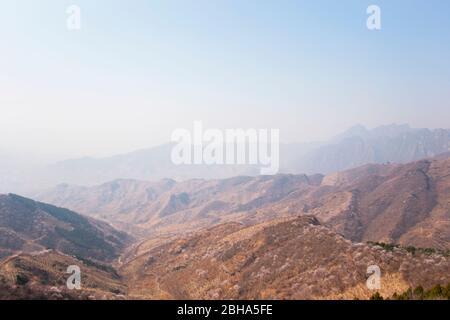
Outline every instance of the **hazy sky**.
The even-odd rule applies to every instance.
[[[371,127],[395,122],[408,123],[416,127],[450,127],[450,2],[446,0],[344,1],[230,0],[116,0],[2,0],[0,4],[0,148],[62,156],[101,156],[152,146],[169,141],[173,130],[180,127],[191,128],[194,120],[201,120],[207,128],[280,128],[282,141],[289,142],[325,139],[358,123]],[[371,3],[381,6],[382,31],[369,31],[366,27],[366,9]],[[72,3],[81,7],[81,31],[68,31],[66,27],[66,8]]]

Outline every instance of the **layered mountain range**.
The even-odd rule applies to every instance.
[[[373,164],[327,175],[284,175],[249,177],[238,177],[221,180],[191,180],[183,182],[164,180],[156,183],[130,180],[119,180],[93,187],[81,187],[61,185],[38,196],[40,200],[77,211],[95,218],[103,219],[138,236],[147,237],[183,233],[230,221],[253,224],[281,217],[291,217],[297,215],[311,215],[351,241],[380,241],[425,247],[450,249],[450,158],[443,155],[439,158],[419,161],[408,164]]]
[[[71,159],[47,165],[25,166],[18,161],[6,161],[9,156],[0,154],[0,173],[3,177],[0,181],[0,192],[24,192],[29,195],[61,183],[92,186],[119,179],[131,179],[155,181],[168,178],[180,181],[192,179],[223,179],[242,175],[255,176],[259,174],[259,166],[247,165],[174,165],[171,160],[171,152],[174,145],[170,143],[159,146],[104,158],[89,158]],[[406,163],[434,156],[450,150],[450,129],[420,129],[412,128],[407,125],[389,125],[375,128],[370,130],[362,126],[356,126],[324,142],[280,144],[280,173],[315,174],[327,174],[352,168],[370,163],[380,164],[389,162],[396,163]],[[4,158],[5,164],[1,165]]]
[[[181,181],[166,178],[158,181],[119,179],[91,186],[63,184],[35,195],[37,201],[14,194],[0,195],[0,299],[308,299],[368,299],[375,293],[366,286],[369,267],[374,265],[381,269],[381,287],[377,292],[387,298],[415,287],[429,288],[450,283],[450,153],[421,159],[443,150],[427,148],[414,151],[409,156],[420,160],[404,163],[405,159],[391,163],[382,157],[373,163],[326,174],[280,174],[272,176],[238,176],[222,179],[193,179]],[[68,267],[76,265],[82,270],[82,290],[69,290],[66,285]],[[403,126],[390,133],[396,138],[400,132],[411,132]],[[353,128],[363,136],[364,128]],[[345,141],[348,137],[339,137],[338,141]]]

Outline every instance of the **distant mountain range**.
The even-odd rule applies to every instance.
[[[438,155],[450,151],[450,129],[415,129],[405,125],[388,125],[369,130],[362,126],[356,126],[341,134],[330,141],[293,160],[286,169],[296,173],[319,173],[326,174],[372,163],[379,164],[390,162],[397,163],[406,163]]]
[[[347,169],[369,163],[383,163],[388,162],[405,163],[437,155],[450,150],[450,130],[442,129],[431,130],[427,129],[413,129],[406,125],[390,125],[369,130],[362,126],[354,127],[327,142],[314,144],[283,144],[280,149],[281,171],[287,173],[324,174]],[[65,161],[55,164],[48,168],[50,174],[59,178],[60,182],[85,185],[101,183],[121,178],[129,179],[156,180],[167,178],[182,180],[199,178],[208,179],[220,179],[243,175],[256,176],[259,172],[258,167],[247,165],[212,166],[204,165],[176,166],[170,160],[170,155],[173,145],[168,144],[149,149],[102,159],[85,158]]]
[[[448,202],[450,195],[450,157],[443,155],[441,157],[404,164],[372,164],[327,175],[285,175],[248,177],[244,176],[220,180],[206,180],[198,179],[181,182],[166,179],[159,182],[150,182],[130,180],[119,180],[93,187],[82,187],[62,185],[39,195],[38,199],[74,210],[93,217],[105,220],[120,228],[142,237],[180,234],[231,221],[253,224],[276,218],[300,215],[311,215],[351,241],[378,241],[444,249],[450,249],[450,206]]]
[[[223,179],[241,175],[254,176],[259,175],[259,167],[248,165],[176,165],[171,162],[170,156],[173,144],[166,144],[160,146],[105,158],[89,158],[73,159],[42,167],[14,169],[10,162],[4,166],[0,183],[0,192],[16,192],[33,195],[37,192],[61,183],[91,186],[119,179],[131,179],[156,181],[167,178],[179,181],[191,179]],[[450,129],[415,129],[405,125],[388,125],[369,130],[362,126],[356,126],[328,141],[320,143],[284,144],[280,145],[280,173],[307,174],[325,174],[344,170],[371,163],[406,163],[434,156],[450,150]]]

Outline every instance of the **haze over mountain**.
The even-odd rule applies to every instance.
[[[38,192],[62,183],[90,186],[118,179],[131,179],[156,181],[167,178],[179,181],[191,179],[223,179],[241,175],[254,176],[259,175],[259,166],[245,165],[174,165],[170,157],[173,144],[169,144],[105,158],[84,158],[68,160],[44,166],[30,168],[8,164],[1,169],[4,173],[0,182],[0,192],[14,192],[33,196]],[[280,172],[300,174],[326,174],[351,168],[370,163],[405,163],[437,155],[450,150],[450,129],[415,129],[405,125],[388,125],[369,130],[362,126],[356,126],[326,142],[314,143],[280,144]]]
[[[450,150],[450,130],[446,129],[416,129],[412,128],[407,125],[393,125],[383,126],[370,130],[367,129],[363,126],[359,125],[352,128],[336,137],[330,141],[306,154],[293,160],[288,169],[293,172],[302,173],[321,173],[325,174],[337,171],[341,171],[347,169],[370,163],[384,163],[388,162],[401,163],[406,163],[430,157],[432,157]]]
[[[450,1],[237,1],[121,1],[117,0],[37,1],[8,1],[1,1],[0,82],[0,299],[365,299],[398,295],[403,299],[450,299],[450,40]],[[381,288],[369,290],[366,280],[379,267],[381,274]],[[81,288],[69,286],[80,270]]]
[[[186,166],[176,167],[164,159],[171,149],[170,145],[105,159],[84,159],[58,163],[40,171],[34,169],[11,171],[6,167],[20,163],[3,158],[3,185],[23,185],[20,174],[30,173],[30,185],[43,187],[65,177],[78,181],[102,181],[116,175],[134,177],[164,177],[158,180],[120,178],[94,185],[79,186],[65,183],[36,194],[38,202],[14,194],[0,195],[0,292],[0,298],[88,299],[161,298],[207,299],[222,298],[328,299],[355,298],[365,299],[374,293],[365,287],[366,267],[375,263],[382,268],[384,285],[380,291],[385,297],[419,285],[427,288],[449,282],[450,216],[450,154],[448,150],[449,130],[412,129],[406,126],[390,126],[369,130],[358,126],[326,143],[283,145],[290,157],[282,157],[283,170],[313,172],[317,169],[328,174],[278,174],[270,177],[252,174],[253,167]],[[66,271],[69,265],[82,266],[84,288],[76,293],[65,287]],[[399,244],[404,248],[370,244],[370,241]],[[216,179],[187,179],[202,174]],[[178,180],[165,177],[167,173],[173,174]]]
[[[288,173],[325,174],[350,168],[369,163],[379,163],[392,162],[405,163],[433,156],[450,150],[450,130],[442,129],[413,129],[406,125],[390,125],[369,130],[362,126],[354,127],[327,142],[312,144],[282,144],[280,153],[281,171]],[[257,166],[238,165],[234,166],[184,165],[178,166],[171,163],[170,154],[173,144],[169,144],[149,149],[102,159],[94,159],[90,158],[64,161],[50,167],[49,170],[63,182],[85,185],[101,183],[120,178],[126,178],[146,180],[156,180],[166,178],[181,180],[198,178],[209,179],[221,179],[241,175],[257,175],[259,171]]]

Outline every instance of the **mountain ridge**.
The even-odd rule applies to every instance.
[[[162,183],[164,189],[157,182],[129,182],[133,187],[113,190],[118,182],[85,189],[76,189],[68,193],[63,189],[56,189],[40,195],[39,199],[99,218],[103,218],[117,226],[134,226],[129,230],[145,236],[154,233],[158,235],[192,231],[229,221],[237,221],[251,224],[279,217],[290,217],[298,214],[315,216],[322,222],[349,239],[357,241],[377,241],[416,245],[422,247],[448,248],[450,244],[450,208],[446,200],[450,195],[450,157],[441,157],[404,164],[370,164],[325,176],[319,175],[314,176],[281,174],[273,176],[239,177],[221,180],[191,180],[180,182]],[[137,204],[128,210],[123,206],[129,203]]]
[[[130,179],[152,181],[168,178],[180,181],[200,178],[209,179],[224,179],[239,175],[254,176],[259,175],[259,167],[254,165],[175,165],[171,161],[172,142],[158,146],[103,158],[95,158],[87,157],[62,161],[44,166],[29,168],[16,168],[7,162],[3,180],[0,184],[0,190],[13,191],[30,196],[60,183],[91,186],[118,179]],[[354,127],[323,142],[280,144],[280,173],[307,174],[327,174],[352,168],[369,163],[406,163],[435,156],[450,151],[450,129],[418,129],[405,125],[392,124],[369,129],[361,125]]]
[[[36,201],[13,194],[0,195],[0,251],[5,251],[10,254],[18,251],[30,253],[50,249],[54,249],[70,255],[106,262],[110,262],[118,256],[119,251],[123,249],[131,239],[124,233],[114,229],[106,223],[85,217],[67,209]]]
[[[129,285],[129,295],[134,298],[145,299],[358,299],[369,299],[374,292],[366,287],[367,268],[372,265],[378,265],[382,271],[382,283],[381,294],[386,297],[405,291],[410,287],[422,286],[428,288],[437,284],[449,282],[450,260],[448,256],[438,254],[412,253],[400,248],[388,251],[377,245],[353,243],[320,224],[316,218],[303,216],[284,219],[278,219],[250,226],[233,222],[220,225],[160,244],[150,243],[145,250],[137,248],[131,259],[122,266],[121,272]]]

